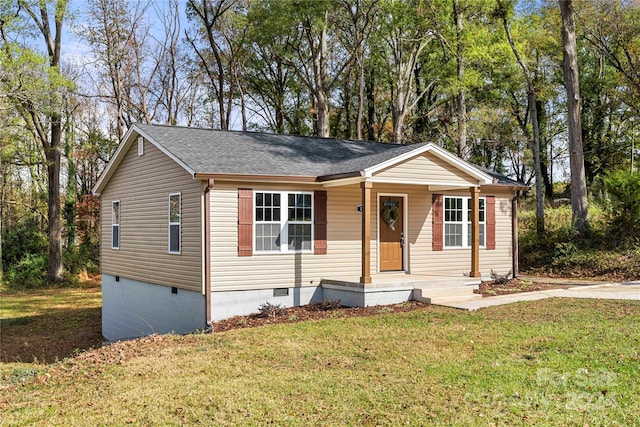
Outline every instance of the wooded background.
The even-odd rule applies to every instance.
[[[544,233],[544,206],[558,196],[573,197],[575,229],[585,229],[587,192],[593,200],[608,200],[605,182],[611,171],[633,171],[640,93],[640,7],[636,1],[605,0],[569,1],[449,0],[185,0],[130,1],[126,0],[87,0],[79,4],[62,0],[0,0],[0,73],[1,251],[4,269],[14,271],[11,280],[40,280],[43,270],[48,281],[61,281],[65,270],[70,273],[98,267],[98,204],[90,191],[130,123],[139,122],[370,140],[392,143],[434,142],[468,160],[528,184],[537,183],[539,234]],[[88,51],[83,57],[65,54],[75,49],[63,37],[72,33]],[[574,171],[584,154],[584,182]],[[571,63],[571,20],[575,21],[573,63]],[[577,184],[568,191],[557,183]]]

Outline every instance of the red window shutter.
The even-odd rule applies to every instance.
[[[325,191],[319,190],[314,192],[314,254],[327,254],[327,192]]]
[[[485,201],[485,206],[486,210],[485,213],[486,217],[485,218],[486,225],[485,236],[486,242],[485,246],[487,250],[494,250],[496,246],[496,239],[495,235],[496,231],[495,208],[495,196],[486,196]]]
[[[238,256],[252,256],[253,238],[252,234],[253,204],[253,189],[238,189]]]
[[[444,196],[441,194],[434,194],[432,197],[432,251],[443,251],[443,204]]]

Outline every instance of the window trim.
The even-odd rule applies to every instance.
[[[252,245],[253,255],[293,254],[296,253],[314,253],[315,241],[315,232],[314,228],[315,220],[315,204],[313,191],[283,190],[259,189],[253,189],[252,224]],[[279,223],[276,221],[256,221],[257,195],[259,193],[280,194],[280,236],[281,242],[279,250],[258,250],[256,245],[257,237],[257,224]],[[288,214],[289,205],[288,198],[289,194],[302,194],[311,196],[311,220],[307,222],[305,221],[288,221]],[[288,235],[288,228],[289,224],[308,224],[310,227],[310,248],[297,251],[289,248]]]
[[[443,249],[453,250],[458,249],[471,249],[471,243],[468,237],[468,230],[473,222],[467,219],[467,212],[470,210],[471,196],[447,195],[443,195],[442,208],[442,239]],[[463,219],[461,222],[455,221],[446,221],[446,211],[447,199],[463,199],[463,204],[462,208],[463,212]],[[461,224],[463,228],[462,235],[462,246],[451,246],[447,245],[446,224]],[[479,197],[479,201],[484,201],[484,221],[479,221],[479,225],[484,225],[485,230],[484,243],[479,245],[479,248],[486,248],[487,232],[487,206],[486,197]]]
[[[121,202],[119,199],[111,201],[111,217],[112,221],[111,230],[111,249],[118,250],[120,249],[120,243],[121,235],[120,231],[121,213]],[[118,223],[114,222],[114,212],[115,214],[114,206],[117,202],[118,206]],[[117,233],[118,237],[117,239],[118,245],[116,246],[113,245],[114,241],[114,230],[117,226]]]
[[[168,194],[168,215],[167,219],[168,223],[168,232],[167,241],[168,245],[167,249],[169,254],[181,254],[182,244],[181,240],[182,234],[182,198],[180,192],[174,192]],[[179,222],[171,222],[171,199],[174,195],[179,197],[179,205],[178,203],[179,210],[178,214]],[[178,251],[171,251],[171,245],[172,242],[171,237],[171,227],[178,225]]]

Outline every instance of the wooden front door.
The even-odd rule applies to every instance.
[[[399,271],[403,270],[404,228],[403,220],[404,216],[403,209],[403,197],[394,197],[384,196],[379,199],[379,225],[380,247],[379,251],[380,261],[380,271]]]

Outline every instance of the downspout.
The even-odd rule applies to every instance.
[[[203,227],[204,241],[203,245],[204,263],[203,269],[205,302],[206,329],[207,333],[213,331],[211,306],[211,258],[210,235],[210,222],[211,218],[210,199],[210,190],[213,188],[214,180],[209,178],[204,190],[204,204]]]
[[[518,267],[518,255],[519,251],[518,244],[518,232],[517,209],[517,204],[522,192],[521,190],[516,190],[515,195],[512,199],[511,203],[512,227],[512,277],[515,278],[519,275]]]

